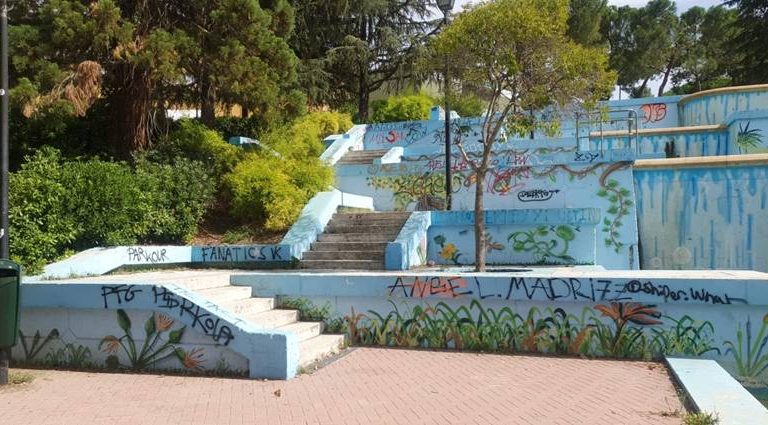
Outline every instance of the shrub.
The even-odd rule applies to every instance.
[[[424,120],[429,120],[430,110],[435,103],[435,100],[424,94],[413,94],[411,95],[405,95],[391,96],[383,102],[378,102],[373,104],[374,111],[372,115],[371,121],[376,123],[385,122]]]
[[[39,272],[46,263],[56,260],[76,237],[76,224],[65,208],[69,195],[67,188],[61,181],[60,155],[57,150],[50,148],[43,148],[27,159],[19,171],[10,175],[9,190],[10,253],[13,260],[23,265],[27,273],[33,274]]]
[[[213,199],[216,184],[200,163],[181,158],[170,164],[158,164],[139,159],[135,169],[125,163],[93,159],[86,161],[63,161],[59,152],[55,148],[45,147],[28,159],[18,172],[10,174],[10,245],[12,258],[23,265],[28,273],[37,273],[47,263],[57,259],[70,249],[83,249],[91,247],[155,242],[174,243],[185,242],[193,235],[207,207]]]
[[[323,139],[329,135],[346,132],[353,125],[349,115],[336,112],[314,112],[296,120],[290,125],[277,128],[264,135],[262,141],[280,153],[297,159],[312,158],[318,158],[322,153],[324,149]]]
[[[248,222],[262,222],[265,229],[270,230],[279,230],[287,227],[296,219],[301,209],[308,199],[305,191],[292,182],[290,177],[285,171],[289,164],[276,158],[263,157],[254,153],[238,164],[232,172],[225,177],[225,183],[228,188],[232,198],[231,202],[232,214],[239,219]]]
[[[61,181],[69,190],[66,203],[68,213],[77,224],[78,232],[74,245],[78,249],[100,246],[135,244],[142,237],[148,234],[153,224],[152,195],[148,181],[140,181],[128,164],[121,162],[108,162],[96,159],[85,161],[64,162]]]
[[[172,164],[175,159],[181,157],[200,162],[205,164],[207,171],[214,176],[219,177],[230,171],[242,156],[242,150],[224,140],[220,134],[193,120],[180,120],[177,129],[161,139],[154,150],[148,154],[147,158],[153,161]]]
[[[213,129],[221,134],[226,141],[231,137],[236,136],[240,136],[258,139],[261,134],[266,130],[268,126],[266,122],[259,116],[255,115],[247,118],[229,117],[217,117],[214,122]]]
[[[217,184],[213,177],[208,174],[199,162],[183,158],[175,159],[174,164],[158,164],[143,160],[137,161],[137,177],[150,195],[150,200],[151,205],[150,216],[151,225],[146,236],[142,238],[144,242],[161,243],[176,243],[189,241],[197,231],[197,227],[206,211],[214,199]]]
[[[330,134],[344,132],[353,125],[348,115],[332,112],[317,112],[305,116],[295,121],[292,125],[280,127],[271,131],[263,137],[262,142],[273,150],[251,153],[235,167],[233,171],[225,177],[224,182],[231,199],[231,212],[235,218],[248,223],[260,223],[268,231],[283,230],[295,221],[306,202],[319,191],[326,190],[333,181],[332,169],[321,162],[318,158],[323,149],[322,139]]]

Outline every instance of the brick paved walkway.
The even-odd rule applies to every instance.
[[[5,424],[325,424],[680,424],[680,416],[671,416],[682,408],[664,368],[658,364],[630,362],[360,348],[316,372],[288,381],[261,381],[233,379],[48,371],[32,371],[38,376],[32,384],[0,389],[0,423]]]

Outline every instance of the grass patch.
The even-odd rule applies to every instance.
[[[35,375],[29,372],[23,371],[15,371],[11,370],[9,374],[9,385],[17,385],[28,384],[34,381]]]
[[[719,419],[716,414],[704,412],[694,413],[689,412],[683,416],[683,425],[715,425],[719,423]]]

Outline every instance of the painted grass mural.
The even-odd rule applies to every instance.
[[[714,345],[714,328],[709,321],[699,322],[686,315],[678,319],[662,315],[655,306],[636,303],[619,303],[599,304],[591,308],[585,307],[579,315],[570,314],[560,308],[541,309],[534,307],[521,314],[508,307],[498,309],[486,308],[476,299],[468,305],[454,308],[443,302],[430,306],[415,305],[410,310],[402,311],[392,302],[393,310],[385,314],[374,311],[359,313],[354,311],[346,318],[351,344],[504,352],[519,352],[600,356],[620,358],[655,358],[665,354],[694,356],[721,352]]]

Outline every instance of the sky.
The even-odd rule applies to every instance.
[[[694,6],[699,6],[707,8],[724,2],[721,0],[674,0],[677,6],[678,14],[682,13]],[[643,7],[647,2],[647,0],[608,0],[609,5],[623,6],[628,5],[634,7]],[[462,10],[463,6],[474,2],[474,0],[456,0],[454,8],[454,12],[458,12]],[[655,96],[660,85],[660,79],[649,81],[649,86],[651,93]],[[627,98],[627,94],[621,94],[617,86],[612,95],[611,99]]]

